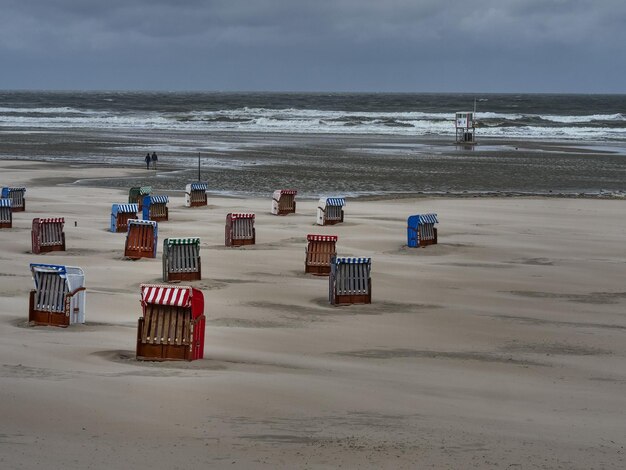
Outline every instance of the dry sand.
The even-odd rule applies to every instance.
[[[140,314],[139,283],[161,281],[161,245],[156,260],[123,260],[124,234],[108,233],[111,203],[127,201],[125,191],[56,184],[60,181],[94,176],[94,169],[1,161],[2,185],[27,185],[27,212],[14,214],[14,228],[0,231],[0,469],[170,468],[623,468],[626,427],[626,243],[626,201],[563,199],[409,199],[385,201],[347,201],[345,224],[329,227],[314,227],[316,201],[298,200],[298,214],[280,218],[269,214],[270,199],[211,198],[207,208],[184,209],[182,195],[170,198],[170,221],[159,224],[159,240],[169,236],[200,236],[204,280],[193,283],[204,291],[207,317],[205,360],[188,363],[148,363],[134,361],[137,318]],[[88,286],[86,324],[65,329],[27,326],[28,293],[32,285],[28,265],[32,261],[82,266]],[[373,257],[373,304],[332,308],[327,301],[327,279],[302,274],[306,233],[339,234],[338,254]],[[30,222],[36,216],[65,216],[67,252],[30,255]],[[257,246],[229,249],[222,246],[225,214],[231,211],[256,211]],[[439,213],[439,245],[418,249],[405,248],[405,219],[411,213]],[[99,176],[116,177],[140,173],[108,167],[97,170]]]

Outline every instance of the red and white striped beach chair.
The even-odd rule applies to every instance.
[[[204,297],[200,290],[186,286],[176,286],[142,284],[141,289],[141,298],[142,314],[138,322],[136,357],[140,360],[153,360],[157,361],[172,360],[183,360],[190,361],[203,358],[204,354],[205,321],[204,310]]]
[[[66,251],[64,228],[64,218],[34,218],[32,222],[31,238],[32,240],[32,253],[36,254],[55,251]]]
[[[307,237],[308,244],[306,249],[305,266],[305,273],[309,273],[317,275],[330,275],[331,261],[332,257],[336,256],[336,244],[338,237],[334,235],[321,235],[309,234]]]
[[[255,218],[255,214],[251,213],[230,213],[226,215],[225,236],[225,246],[238,246],[255,244],[255,230],[254,226]]]
[[[275,190],[272,197],[272,206],[271,213],[274,215],[285,215],[296,212],[296,204],[295,197],[297,194],[297,190],[289,189]]]

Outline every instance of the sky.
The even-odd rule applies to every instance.
[[[266,91],[423,92],[459,92],[626,93],[626,0],[149,0],[0,0],[0,89]]]

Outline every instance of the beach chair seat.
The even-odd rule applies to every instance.
[[[26,205],[25,195],[26,189],[25,187],[3,187],[0,194],[1,198],[8,199],[12,200],[11,208],[12,212],[21,212],[25,211]]]
[[[325,197],[319,199],[317,211],[317,225],[332,225],[344,222],[344,213],[343,206],[345,206],[345,198],[341,197]]]
[[[64,228],[64,218],[34,218],[32,222],[31,238],[32,242],[32,253],[37,254],[55,251],[66,251]]]
[[[419,214],[410,216],[407,220],[407,247],[423,247],[428,245],[437,244],[437,229],[434,225],[438,223],[437,214],[431,213],[427,214]]]
[[[204,299],[201,291],[187,286],[180,286],[172,287],[163,285],[141,284],[141,293],[142,316],[138,319],[136,356],[138,360],[152,360],[156,361],[175,360],[183,360],[190,361],[204,358],[204,350],[205,320],[204,311]]]
[[[295,197],[297,194],[297,190],[289,189],[275,190],[272,197],[272,204],[271,213],[274,215],[285,215],[296,212],[296,204]]]
[[[158,226],[157,222],[146,220],[130,219],[128,222],[128,227],[125,246],[124,256],[131,259],[148,258],[156,258],[158,231]]]
[[[148,220],[160,222],[168,220],[168,209],[167,204],[169,200],[168,196],[160,195],[149,195],[144,197],[142,213],[144,220]]]
[[[162,256],[163,270],[163,282],[180,281],[186,281],[201,280],[200,238],[166,238],[163,243],[163,252]]]
[[[138,205],[138,211],[142,211],[143,199],[146,195],[150,195],[152,191],[152,186],[141,186],[139,187],[131,187],[129,190],[129,194],[128,203],[133,205],[133,203]]]
[[[363,304],[371,304],[371,258],[355,258],[333,257],[331,261],[331,272],[329,278],[329,300],[331,304],[336,305]]]
[[[12,228],[12,199],[8,198],[0,198],[0,228]]]
[[[338,237],[333,235],[320,235],[310,234],[306,236],[308,244],[306,249],[305,264],[305,273],[309,273],[317,275],[329,275],[331,268],[331,260],[336,254],[336,244]]]
[[[194,182],[186,185],[185,194],[185,207],[193,207],[206,206],[208,202],[207,197],[208,183],[204,182]]]
[[[255,230],[254,226],[255,218],[255,214],[251,213],[230,213],[226,215],[225,236],[225,246],[239,246],[255,244]]]
[[[133,219],[137,219],[138,205],[134,203],[132,204],[112,204],[110,231],[115,233],[122,232],[127,232],[128,226],[128,220]]]
[[[29,322],[33,324],[66,327],[72,324],[85,323],[85,307],[86,293],[84,283],[84,274],[81,268],[69,266],[41,264],[30,264],[30,266],[35,288],[30,292],[29,303]]]

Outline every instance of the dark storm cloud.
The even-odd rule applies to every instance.
[[[3,87],[47,87],[251,89],[432,90],[538,91],[624,91],[625,54],[626,32],[626,3],[622,0],[385,0],[308,0],[222,0],[218,1],[112,0],[94,2],[82,0],[4,0],[0,22],[0,60],[13,66],[5,77]],[[37,80],[31,74],[38,68],[46,75]]]

